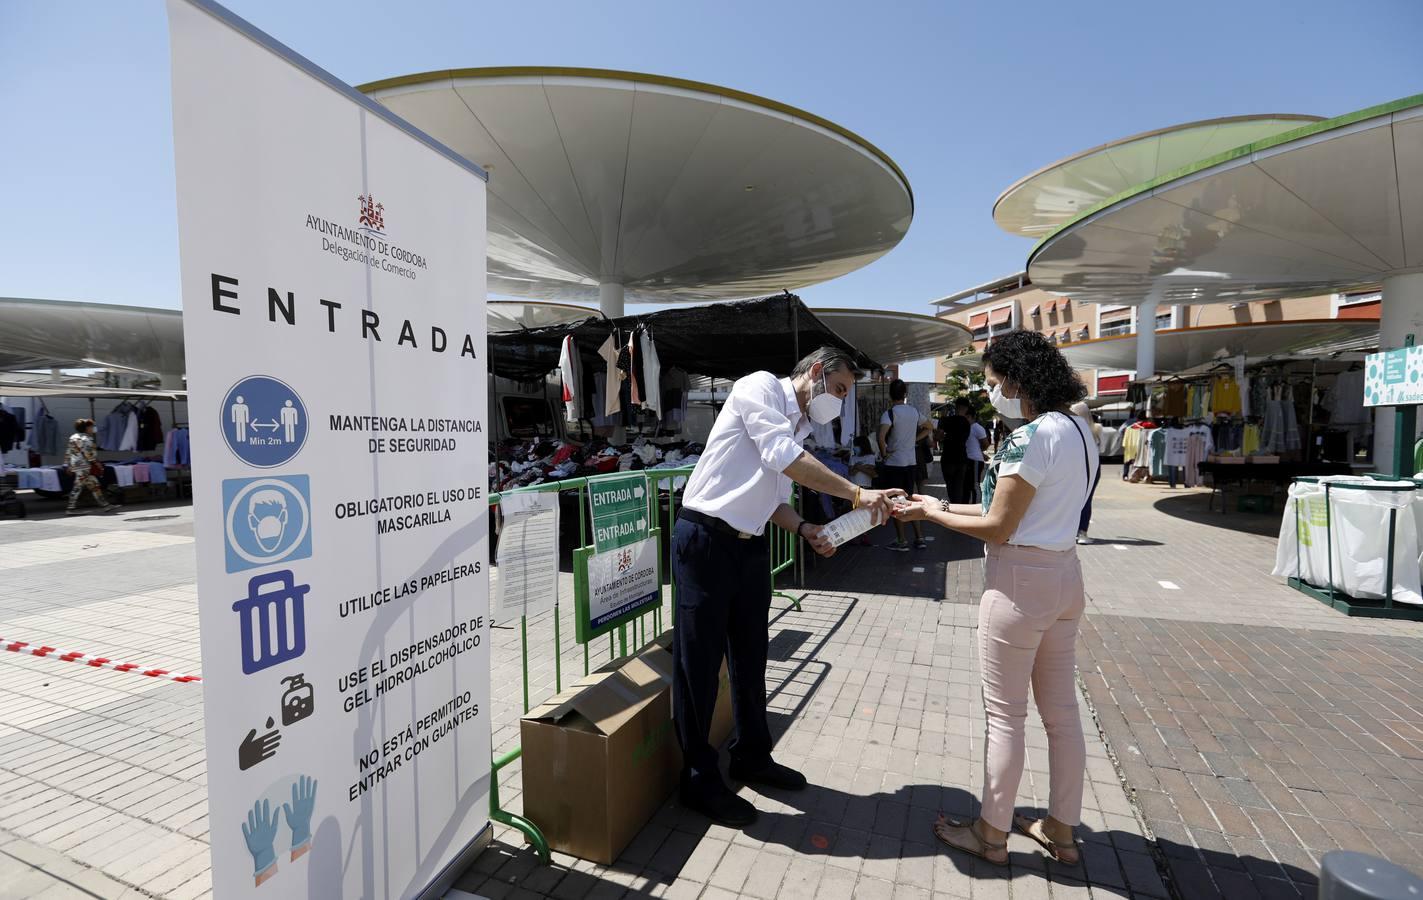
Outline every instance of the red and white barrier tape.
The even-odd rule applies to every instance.
[[[79,663],[91,667],[111,669],[120,672],[129,672],[153,678],[161,678],[181,683],[193,683],[201,681],[201,676],[175,673],[162,669],[148,668],[132,663],[118,663],[106,657],[95,657],[76,651],[63,651],[47,646],[35,646],[23,641],[8,641],[0,636],[0,650]]]

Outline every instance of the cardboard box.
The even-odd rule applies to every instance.
[[[524,815],[539,826],[553,849],[603,864],[611,864],[676,788],[681,756],[672,728],[670,686],[659,672],[633,657],[616,670],[596,673],[527,714],[522,721]]]
[[[521,721],[523,795],[524,815],[540,827],[552,849],[605,865],[613,863],[678,786],[683,757],[673,729],[671,703],[673,672],[670,631],[651,641],[634,656],[607,665],[530,712]],[[733,720],[727,665],[723,658],[710,742],[719,747],[731,731]]]

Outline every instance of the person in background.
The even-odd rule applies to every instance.
[[[1083,506],[1079,521],[1076,543],[1080,545],[1088,545],[1092,543],[1091,539],[1088,534],[1092,511],[1092,499],[1100,480],[1100,466],[1086,501]],[[1088,404],[1085,400],[1072,404],[1071,413],[1084,421],[1091,431],[1095,446],[1100,455],[1102,426],[1093,420]]]
[[[1027,420],[998,447],[984,481],[982,505],[956,505],[921,495],[895,512],[896,517],[913,521],[927,519],[986,543],[985,588],[980,605],[977,636],[986,722],[983,785],[980,815],[971,822],[939,818],[932,831],[941,842],[1001,866],[1008,863],[1008,829],[1017,829],[1041,845],[1054,860],[1070,866],[1081,862],[1073,830],[1080,820],[1085,774],[1085,741],[1078,710],[1075,671],[1076,638],[1086,599],[1074,540],[1081,509],[1095,479],[1099,461],[1087,423],[1070,413],[1070,406],[1085,397],[1086,389],[1059,350],[1036,331],[1015,330],[995,339],[982,354],[994,408],[1007,419]],[[1030,686],[1048,738],[1048,817],[1040,819],[1013,814],[1025,760],[1025,724]]]
[[[940,462],[947,496],[954,503],[972,503],[971,483],[973,470],[967,451],[970,429],[970,423],[966,414],[969,405],[967,399],[961,397],[945,408],[945,414],[939,421],[937,436],[941,450]]]
[[[65,462],[75,481],[69,495],[66,514],[71,516],[84,514],[77,508],[78,499],[86,489],[90,492],[102,512],[107,513],[115,512],[121,507],[108,501],[91,467],[97,464],[97,452],[93,436],[96,423],[91,419],[81,417],[75,421],[75,431],[68,441]]]
[[[969,432],[966,441],[966,453],[969,470],[966,474],[968,481],[968,487],[971,498],[963,502],[978,502],[981,498],[981,483],[986,452],[989,446],[989,434],[983,425],[978,421],[976,407],[965,401],[962,407],[962,413],[969,424]]]
[[[890,384],[890,395],[893,405],[882,416],[878,433],[880,454],[882,462],[880,474],[882,488],[903,490],[907,495],[916,493],[916,443],[931,432],[932,426],[907,399],[908,387],[902,380],[896,379]],[[907,552],[910,548],[904,537],[903,523],[895,518],[896,540],[887,547],[895,552]],[[925,549],[927,545],[923,538],[922,526],[915,521],[913,527],[916,538],[914,549]]]
[[[768,616],[771,602],[768,527],[771,523],[806,539],[815,552],[830,557],[837,549],[820,527],[803,519],[789,503],[793,482],[869,510],[874,524],[887,519],[897,493],[863,488],[832,472],[802,447],[813,423],[826,426],[836,419],[859,374],[852,358],[840,349],[822,347],[799,361],[787,379],[762,370],[737,379],[715,421],[700,460],[689,479],[672,537],[671,565],[676,594],[673,648],[673,725],[684,755],[679,791],[682,804],[727,827],[749,826],[758,817],[754,806],[727,787],[709,738],[723,657],[728,666],[736,736],[730,746],[730,776],[738,781],[786,790],[805,789],[807,782],[803,774],[774,761],[767,709]]]
[[[877,457],[866,435],[858,435],[854,442],[854,451],[849,460],[850,477],[854,484],[865,489],[872,487],[879,473],[876,465]],[[872,543],[867,534],[856,538],[854,542],[861,546],[868,546]]]

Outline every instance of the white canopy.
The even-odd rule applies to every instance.
[[[903,238],[912,218],[914,204],[907,179],[886,154],[849,130],[799,109],[738,91],[681,79],[597,69],[521,67],[443,71],[404,76],[361,86],[360,90],[488,171],[488,266],[490,291],[503,295],[582,301],[598,300],[601,285],[618,285],[628,300],[661,303],[741,298],[798,289],[856,270],[885,254]]]
[[[1303,127],[1235,149],[1141,185],[1082,214],[1044,239],[1029,258],[1028,273],[1034,285],[1081,301],[1116,303],[1153,299],[1164,304],[1284,299],[1371,287],[1391,275],[1423,268],[1423,94]]]
[[[1320,319],[1212,326],[1158,331],[1156,335],[1156,367],[1158,372],[1179,373],[1212,361],[1244,355],[1252,359],[1299,356],[1319,356],[1377,348],[1379,332],[1377,321]],[[1131,370],[1135,367],[1137,334],[1126,334],[1077,342],[1060,347],[1061,352],[1075,368]]]
[[[817,308],[813,310],[818,318],[853,346],[883,365],[891,365],[944,356],[969,345],[972,340],[971,333],[963,326],[943,318],[898,311]]]
[[[1163,128],[1127,137],[1081,152],[1051,164],[1015,182],[994,202],[994,221],[1007,232],[1040,239],[1100,202],[1138,185],[1220,153],[1321,119],[1320,117],[1283,114],[1224,117]]]

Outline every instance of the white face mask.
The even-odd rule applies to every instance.
[[[989,399],[994,409],[1007,418],[1014,419],[1023,419],[1021,398],[1005,398],[1002,393],[1001,385],[996,384],[991,388]]]
[[[841,414],[842,400],[829,392],[828,384],[822,371],[822,392],[813,396],[808,405],[809,417],[816,423],[822,425],[828,424]]]
[[[288,512],[284,508],[279,515],[265,515],[260,518],[250,514],[248,523],[260,547],[264,552],[271,553],[278,549],[281,543],[288,517]]]

